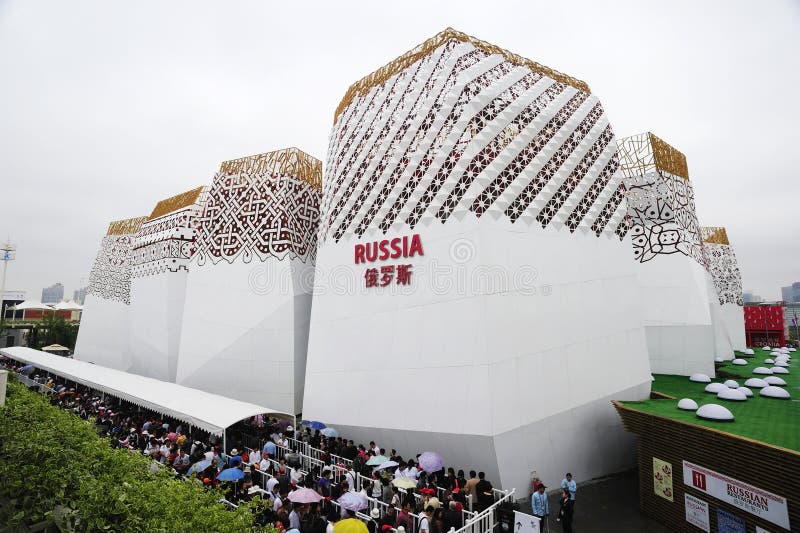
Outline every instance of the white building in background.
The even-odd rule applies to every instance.
[[[731,358],[732,352],[722,321],[718,297],[706,264],[685,155],[650,132],[619,140],[621,171],[624,180],[634,254],[641,293],[650,362],[654,373],[688,375],[699,371],[714,376],[714,357]]]
[[[613,131],[598,100],[585,83],[455,31],[448,29],[350,87],[337,110],[325,170],[303,416],[332,425],[351,439],[389,443],[404,455],[423,450],[441,451],[448,465],[476,467],[502,487],[526,487],[533,469],[544,479],[559,479],[568,469],[581,480],[631,467],[632,441],[624,434],[609,400],[648,398],[651,377],[642,322],[641,299],[631,249]]]
[[[87,294],[81,319],[81,324],[73,358],[126,371],[131,367],[129,343],[129,315],[131,296],[132,250],[136,235],[147,217],[140,217],[112,222],[101,242],[101,246],[90,273]]]
[[[713,279],[721,308],[721,317],[733,349],[740,350],[747,348],[746,343],[741,275],[733,248],[730,244],[725,227],[701,227],[700,229],[709,270]]]
[[[291,413],[301,412],[319,211],[321,162],[294,148],[224,162],[206,195],[202,215],[198,218],[195,254],[189,264],[176,379],[177,383]]]
[[[130,308],[128,312],[129,328],[129,366],[126,371],[162,380],[174,382],[176,378],[189,261],[195,250],[195,230],[202,207],[204,187],[198,187],[189,191],[158,202],[151,214],[135,236],[131,252],[132,271]]]

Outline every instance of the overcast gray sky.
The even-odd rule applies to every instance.
[[[2,203],[0,238],[10,237],[18,247],[17,260],[10,266],[7,288],[28,290],[28,298],[38,299],[42,287],[60,280],[69,293],[85,281],[108,221],[148,214],[158,200],[209,182],[222,160],[296,145],[323,160],[334,110],[350,84],[448,25],[586,81],[604,104],[618,137],[651,130],[687,155],[701,225],[726,225],[743,273],[744,285],[767,298],[779,298],[779,287],[800,279],[800,198],[797,89],[800,84],[800,5],[796,2],[693,1],[571,2],[536,1],[382,2],[146,2],[0,0],[0,167]]]

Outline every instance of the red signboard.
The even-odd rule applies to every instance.
[[[745,328],[748,346],[783,346],[785,342],[783,312],[783,307],[780,305],[746,305],[744,309]]]

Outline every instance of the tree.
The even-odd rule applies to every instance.
[[[91,426],[72,413],[50,405],[45,398],[12,381],[8,383],[7,403],[0,410],[0,523],[13,531],[41,530],[82,531],[215,531],[224,532],[273,530],[255,528],[248,503],[231,512],[218,502],[222,492],[174,478],[168,469],[149,470],[151,461],[142,455],[119,449],[112,449],[108,440],[100,437]]]

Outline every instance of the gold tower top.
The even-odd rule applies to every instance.
[[[139,217],[111,222],[109,225],[106,235],[115,235],[134,234],[138,232],[142,224],[147,221],[148,217]]]
[[[159,201],[148,218],[149,221],[160,217],[180,209],[191,205],[195,203],[203,190],[203,186],[201,186],[166,199]]]
[[[366,94],[374,87],[380,85],[396,74],[414,63],[448,41],[453,40],[469,43],[489,54],[498,54],[515,65],[522,66],[560,82],[574,87],[586,93],[591,93],[587,83],[496,46],[453,29],[447,28],[384,66],[351,85],[335,111],[334,123],[343,110],[355,99]]]
[[[684,154],[652,133],[649,132],[624,138],[618,141],[620,165],[620,170],[626,178],[636,174],[643,174],[654,169],[669,173],[688,180],[689,176],[686,158]]]
[[[726,230],[724,227],[700,227],[703,242],[706,243],[726,245],[730,245]]]
[[[244,173],[249,174],[270,173],[290,175],[306,182],[317,189],[321,189],[322,177],[322,162],[299,149],[293,147],[284,149],[240,158],[223,162],[220,167],[220,173],[229,174]]]

